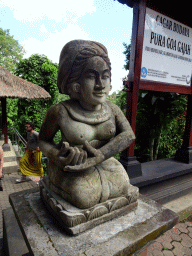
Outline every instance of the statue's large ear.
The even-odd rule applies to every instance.
[[[80,91],[80,84],[78,83],[73,83],[72,86],[72,88],[75,93],[79,93]]]
[[[110,92],[112,89],[112,85],[110,85]]]

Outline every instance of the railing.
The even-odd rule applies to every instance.
[[[16,128],[12,128],[8,130],[8,133],[11,137],[11,141],[13,145],[18,145],[18,150],[20,155],[23,155],[25,151],[27,145],[27,141],[23,138]]]
[[[12,135],[12,143],[15,144],[19,145],[20,143],[24,146],[21,147],[24,149],[27,147],[27,142],[21,135],[16,128],[11,128],[10,131]]]
[[[23,138],[16,128],[12,128],[14,127],[8,129],[8,138],[10,139],[13,146],[16,145],[18,146],[18,150],[17,150],[20,155],[24,155],[23,154],[25,151],[27,145],[27,141]],[[0,133],[2,134],[1,140],[3,138],[2,129],[0,129]]]

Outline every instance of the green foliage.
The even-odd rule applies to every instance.
[[[141,91],[140,89],[137,109],[136,132],[135,151],[135,155],[140,158],[140,161],[143,162],[151,160],[155,160],[159,158],[171,157],[182,144],[182,140],[185,127],[185,117],[183,114],[186,110],[187,103],[187,99],[185,95],[181,95],[176,93],[170,93],[150,91]],[[123,43],[125,49],[124,53],[126,57],[124,68],[129,71],[130,58],[131,52],[131,44]],[[126,93],[123,91],[119,98],[119,105],[121,109],[125,112],[126,100]]]
[[[108,100],[112,103],[117,105],[123,112],[125,115],[126,113],[126,92],[122,91],[117,92],[119,93],[114,92],[114,93],[108,96],[107,100]],[[119,153],[114,156],[118,161],[120,158],[121,153]]]
[[[58,64],[53,63],[44,55],[35,54],[28,58],[29,59],[24,59],[19,62],[15,71],[15,75],[19,76],[28,81],[36,84],[42,87],[51,94],[51,99],[47,100],[38,100],[17,99],[17,119],[14,114],[10,118],[9,122],[18,129],[22,136],[26,137],[25,124],[30,121],[34,123],[38,132],[49,107],[54,104],[58,101],[59,92],[57,86],[57,80]]]
[[[185,116],[187,101],[187,96],[174,93],[169,93],[148,91],[144,91],[140,90],[138,103],[137,110],[136,131],[136,135],[135,154],[141,162],[144,162],[157,159],[170,157],[175,154],[177,149],[181,147],[183,139],[183,135],[185,128]],[[117,93],[115,92],[107,98],[108,100],[120,107],[122,111],[126,114],[126,98],[127,92],[121,91]]]
[[[177,149],[181,146],[185,120],[181,121],[178,129],[173,128],[174,125],[177,126],[177,122],[179,122],[179,116],[182,116],[186,109],[186,104],[187,100],[185,95],[181,95],[176,93],[171,93],[148,91],[140,91],[137,112],[136,135],[136,149],[135,154],[140,157],[141,162],[152,160],[156,160],[158,158],[163,158],[168,157],[175,153]],[[166,141],[163,139],[167,138]]]
[[[9,34],[9,30],[3,30],[1,27],[0,30],[0,65],[10,71],[12,71],[15,69],[16,65],[22,58],[24,53],[24,49],[23,48],[21,45],[19,45],[18,41],[13,38],[14,37]]]
[[[176,154],[177,149],[181,147],[182,145],[184,132],[185,130],[185,122],[186,120],[185,111],[182,115],[178,116],[172,120],[169,126],[169,129],[165,129],[162,131],[159,143],[159,151],[158,158],[167,158],[172,156]]]
[[[24,59],[19,62],[15,71],[15,75],[19,76],[24,79],[28,81],[36,84],[42,87],[47,91],[49,92],[51,96],[50,100],[46,101],[46,105],[50,107],[53,103],[54,104],[58,97],[59,93],[57,86],[57,80],[58,64],[54,63],[50,60],[44,55],[35,54],[28,58],[29,59]]]
[[[126,113],[126,99],[127,93],[123,91],[119,91],[118,93],[114,92],[114,93],[108,96],[107,100],[108,100],[112,103],[117,105],[123,112],[125,115]]]
[[[124,66],[125,70],[129,70],[130,62],[131,48],[131,44],[129,44],[123,43],[123,45],[125,49],[123,53],[124,53],[126,58],[125,61],[125,65]]]
[[[62,101],[69,100],[70,98],[68,95],[64,94],[59,94],[56,100],[55,104],[56,104]]]
[[[18,102],[18,99],[12,99],[8,98],[6,99],[7,103],[7,111],[6,109],[7,115],[7,119],[8,127],[12,127],[16,128],[17,127],[17,123],[15,121],[17,120],[18,104],[17,106]]]
[[[19,76],[28,81],[36,84],[42,87],[49,92],[51,96],[51,100],[42,100],[12,99],[7,99],[7,115],[8,127],[15,127],[19,132],[25,139],[26,135],[25,124],[30,121],[34,123],[37,131],[39,131],[42,123],[49,107],[54,104],[56,104],[61,101],[69,99],[69,96],[60,94],[59,93],[57,85],[57,80],[58,64],[52,63],[45,55],[41,55],[35,54],[28,58],[29,59],[24,59],[19,62],[15,71],[15,75]],[[61,133],[57,133],[54,141],[58,144],[61,139]]]

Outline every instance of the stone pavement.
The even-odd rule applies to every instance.
[[[133,255],[135,256],[171,256],[175,255],[180,256],[192,256],[192,221],[184,221],[183,223],[179,223],[172,229],[168,231],[149,245],[139,252]],[[15,184],[15,180],[21,176],[17,173],[13,173],[11,174],[5,174],[3,181],[2,179],[3,191],[0,191],[0,256],[4,256],[2,253],[3,226],[2,219],[2,210],[10,207],[9,200],[9,194],[20,191],[32,188],[37,186],[35,181],[24,182],[19,184]]]
[[[187,222],[187,221],[183,223],[178,223],[174,228],[168,231],[145,248],[139,253],[136,254],[136,256],[175,256],[173,255],[180,256],[192,256],[192,222]]]
[[[32,188],[37,186],[36,183],[37,182],[32,181],[16,184],[15,180],[21,177],[22,176],[17,173],[14,173],[10,174],[5,174],[3,179],[2,180],[3,191],[0,191],[0,256],[3,256],[2,251],[3,230],[3,229],[2,210],[7,208],[10,207],[11,207],[9,203],[9,194]]]

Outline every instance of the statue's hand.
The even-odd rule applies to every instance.
[[[81,164],[85,162],[87,158],[87,152],[81,149],[82,148],[75,147],[71,147],[68,142],[63,142],[63,143],[62,147],[57,156],[57,157],[59,161],[61,166],[63,167],[67,165],[68,165],[72,166]]]
[[[86,140],[85,142],[85,146],[88,154],[94,155],[92,156],[94,157],[87,158],[85,162],[83,163],[72,166],[70,164],[66,166],[65,166],[64,170],[67,171],[75,172],[76,171],[82,171],[94,166],[104,161],[105,159],[105,158],[102,152],[98,149],[93,148]]]

